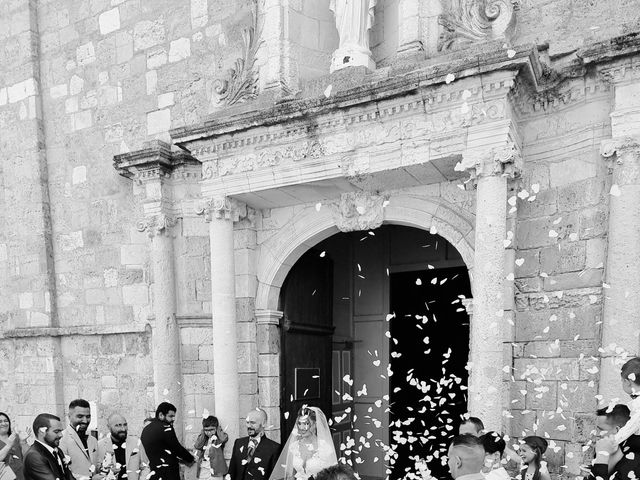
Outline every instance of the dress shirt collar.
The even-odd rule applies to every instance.
[[[52,447],[49,445],[37,439],[34,441],[36,441],[46,448],[55,458],[59,458],[58,457],[57,454],[56,456],[57,448]]]

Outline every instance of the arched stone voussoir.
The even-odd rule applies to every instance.
[[[329,208],[323,206],[319,211],[312,205],[301,211],[275,234],[258,247],[258,264],[257,273],[258,285],[255,305],[257,310],[277,310],[280,289],[290,269],[303,254],[318,243],[338,232],[336,221]],[[415,195],[390,195],[389,202],[384,209],[384,223],[413,227],[429,231],[432,227],[456,248],[469,268],[473,265],[473,246],[468,240],[473,237],[473,215],[459,209],[440,198],[426,198]]]

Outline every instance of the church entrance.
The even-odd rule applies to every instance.
[[[362,478],[379,479],[384,478],[401,479],[416,472],[424,461],[436,477],[446,478],[447,467],[442,465],[442,455],[466,408],[467,365],[469,344],[469,319],[461,300],[471,296],[467,269],[458,252],[442,237],[419,229],[393,225],[385,225],[373,231],[336,234],[307,251],[290,270],[281,290],[280,309],[284,312],[281,345],[281,419],[283,442],[289,436],[294,424],[297,410],[304,404],[319,406],[332,421],[332,432],[338,455],[350,459]]]

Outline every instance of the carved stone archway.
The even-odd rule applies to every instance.
[[[412,227],[439,234],[456,248],[467,266],[470,280],[473,289],[472,267],[474,263],[474,238],[475,215],[462,211],[441,198],[406,194],[384,196],[359,193],[345,193],[339,201],[323,205],[318,209],[312,205],[303,209],[273,236],[260,245],[257,252],[258,263],[257,268],[258,287],[255,301],[257,330],[256,335],[258,350],[258,388],[259,404],[267,411],[272,424],[276,425],[276,419],[280,418],[280,340],[279,323],[283,313],[277,310],[281,287],[291,268],[304,253],[321,241],[341,231],[367,230],[376,228],[384,223]],[[273,428],[273,435],[279,435],[279,425]]]
[[[398,196],[392,196],[380,206],[380,215],[365,212],[361,213],[360,218],[369,217],[373,223],[367,226],[361,223],[360,228],[349,228],[344,224],[345,218],[336,218],[336,211],[339,207],[335,204],[322,207],[318,210],[313,206],[307,207],[275,235],[259,246],[257,274],[258,284],[255,306],[257,311],[277,311],[280,289],[289,271],[302,254],[323,240],[340,231],[365,230],[378,227],[383,223],[400,225],[413,227],[439,234],[448,241],[457,249],[468,268],[473,289],[473,278],[472,273],[475,217],[471,214],[462,212],[444,200],[437,198],[428,198],[403,194]],[[359,218],[353,218],[354,225],[359,222]],[[379,217],[379,224],[375,217]]]

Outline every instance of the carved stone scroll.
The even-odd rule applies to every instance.
[[[470,44],[493,40],[506,39],[511,35],[515,26],[516,18],[515,11],[519,8],[520,0],[443,0],[444,11],[439,18],[439,23],[445,28],[440,37],[438,47],[438,51],[454,50],[464,47]]]
[[[177,223],[177,219],[173,217],[163,214],[159,214],[143,220],[137,223],[136,227],[138,231],[142,232],[146,231],[150,238],[162,234],[168,234],[171,227],[175,226]]]

